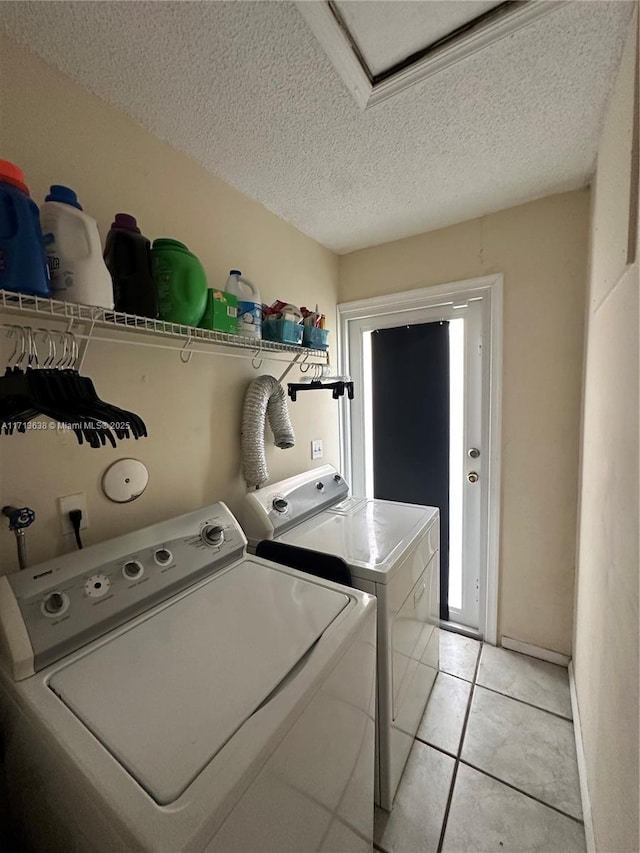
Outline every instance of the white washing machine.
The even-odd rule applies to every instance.
[[[336,555],[345,561],[353,587],[375,595],[378,601],[376,802],[389,811],[437,674],[439,662],[439,637],[436,628],[439,617],[439,512],[437,508],[379,500],[351,498],[345,481],[331,465],[325,465],[247,494],[242,519],[251,550],[261,549],[272,558],[294,565],[313,564],[310,552]],[[261,540],[271,540],[276,547],[269,547]]]
[[[10,805],[27,848],[35,851],[148,852],[206,851],[210,853],[368,851],[372,847],[375,689],[375,598],[247,555],[245,538],[233,515],[220,503],[0,579],[0,707]]]

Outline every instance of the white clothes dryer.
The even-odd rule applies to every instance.
[[[314,554],[334,555],[343,559],[350,577],[338,579],[378,598],[376,802],[389,811],[438,671],[439,661],[439,635],[436,629],[439,619],[439,512],[437,508],[381,500],[348,497],[348,485],[334,467],[325,465],[246,494],[241,520],[252,550],[301,569],[307,564],[311,572],[323,575],[323,566],[316,568]]]
[[[182,851],[221,853],[329,851],[369,851],[372,847],[375,685],[375,598],[247,555],[245,536],[228,508],[219,503],[0,579],[0,707],[11,808],[27,850],[56,851],[175,853]]]

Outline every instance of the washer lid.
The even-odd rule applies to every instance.
[[[375,499],[346,498],[346,500],[304,522],[277,538],[283,542],[300,547],[340,556],[353,568],[363,568],[374,572],[376,581],[386,583],[386,576],[409,543],[434,520],[438,512],[436,508]]]
[[[210,580],[53,675],[48,685],[155,800],[164,805],[175,801],[304,655],[350,601],[347,595],[246,559]]]

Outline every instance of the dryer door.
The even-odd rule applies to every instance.
[[[181,597],[53,674],[48,685],[157,803],[165,805],[177,799],[201,771],[301,659],[350,601],[349,596],[246,559]]]

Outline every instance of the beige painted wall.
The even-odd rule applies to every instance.
[[[504,273],[504,345],[499,634],[567,654],[571,652],[578,460],[584,310],[589,210],[588,189],[551,197],[451,227],[342,256],[340,268],[340,302],[353,300],[496,273]]]
[[[223,286],[229,269],[236,266],[257,283],[266,302],[280,297],[298,304],[320,304],[333,331],[338,282],[338,257],[229,187],[28,52],[5,39],[0,39],[0,155],[23,167],[33,198],[40,204],[50,183],[66,183],[76,190],[86,210],[97,218],[103,240],[116,211],[134,213],[147,237],[172,236],[185,242],[202,260],[211,284]],[[90,525],[84,540],[89,544],[221,498],[236,508],[245,489],[240,473],[239,425],[242,400],[248,382],[258,374],[248,361],[208,355],[194,355],[190,364],[181,364],[177,353],[126,345],[91,343],[84,368],[103,397],[141,414],[150,429],[148,440],[122,442],[116,450],[78,447],[75,438],[46,433],[0,438],[0,501],[34,507],[39,518],[29,534],[30,560],[40,560],[74,547],[60,535],[56,504],[57,496],[83,491],[88,496]],[[298,445],[290,451],[269,447],[267,456],[272,478],[277,479],[311,466],[310,439],[324,438],[325,461],[338,464],[338,405],[326,394],[306,394],[290,407]],[[101,496],[100,475],[112,461],[130,455],[140,459],[150,468],[150,483],[146,493],[131,505],[114,505]],[[15,568],[15,546],[12,535],[0,524],[0,572]],[[286,365],[266,360],[259,372],[280,375]]]
[[[639,797],[638,602],[639,549],[638,534],[638,410],[639,263],[627,264],[630,192],[640,193],[638,183],[631,189],[631,164],[634,91],[635,31],[631,29],[600,143],[593,199],[591,266],[587,328],[580,522],[574,646],[574,668],[597,853],[636,853],[640,849],[638,801]]]

